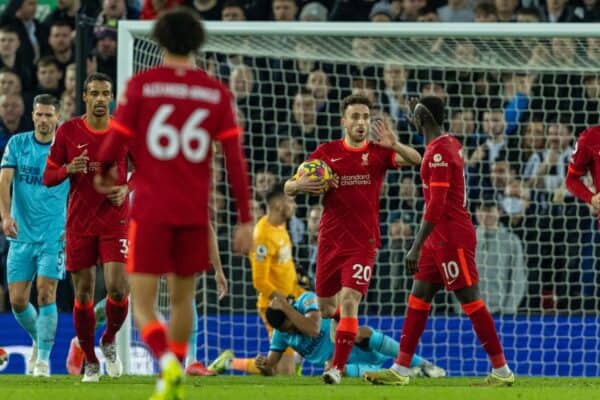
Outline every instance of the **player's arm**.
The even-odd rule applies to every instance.
[[[588,171],[593,158],[589,148],[584,142],[587,137],[587,130],[580,135],[569,164],[566,180],[566,186],[569,192],[582,201],[592,205],[596,208],[600,208],[600,197],[594,193],[583,183],[582,178]]]
[[[306,312],[306,314],[302,314],[295,309],[286,299],[279,297],[273,299],[270,304],[269,307],[274,309],[283,311],[294,327],[304,335],[315,338],[319,335],[321,323],[321,314],[319,310],[313,308]],[[307,301],[313,301],[312,299]]]
[[[65,139],[65,132],[61,127],[56,132],[47,160],[42,180],[44,185],[50,187],[55,186],[60,184],[71,175],[79,173],[87,173],[89,159],[87,149],[83,150],[80,154],[68,162],[67,147]]]
[[[267,298],[272,299],[275,297],[286,297],[271,283],[270,276],[272,267],[272,259],[269,255],[271,252],[269,248],[268,241],[264,238],[258,236],[256,240],[256,244],[249,255],[251,267],[253,285],[256,290]]]
[[[429,183],[430,199],[427,204],[421,225],[411,248],[405,258],[406,265],[409,272],[416,272],[418,268],[418,262],[422,247],[426,240],[433,230],[435,226],[441,219],[445,211],[447,195],[450,187],[451,168],[453,167],[450,155],[446,150],[440,148],[439,152],[435,153],[441,157],[431,168],[431,174]]]
[[[284,185],[284,192],[289,196],[295,196],[300,193],[305,193],[320,194],[325,186],[325,181],[312,179],[307,175],[303,175],[297,179],[293,177],[287,180]]]
[[[394,164],[399,166],[406,165],[420,165],[422,158],[419,152],[415,149],[407,145],[401,143],[392,129],[386,125],[383,120],[376,120],[373,124],[374,143],[386,148],[392,149],[395,153]]]
[[[209,233],[209,255],[210,261],[214,269],[215,273],[215,278],[217,289],[218,299],[221,300],[225,297],[228,291],[228,282],[224,272],[220,257],[216,232],[212,223],[209,223],[208,227]]]
[[[11,187],[15,171],[14,167],[4,166],[4,159],[2,167],[0,171],[0,215],[2,219],[2,227],[4,234],[8,237],[16,238],[18,230],[16,222],[12,217],[10,213],[11,201]]]
[[[267,357],[260,355],[256,357],[255,362],[256,367],[261,371],[262,375],[267,376],[274,376],[276,373],[276,367],[283,355],[283,351],[278,351],[270,350]]]

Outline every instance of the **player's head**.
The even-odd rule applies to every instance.
[[[287,221],[294,216],[296,208],[296,204],[294,198],[290,196],[286,195],[281,184],[276,184],[267,194],[265,198],[268,208],[268,213],[271,214],[275,213],[279,215]]]
[[[414,115],[415,126],[419,131],[423,131],[424,128],[442,128],[444,120],[445,107],[444,102],[442,99],[436,96],[425,96],[420,99],[415,108]]]
[[[60,110],[59,101],[54,96],[47,94],[40,94],[35,97],[33,101],[33,107],[32,116],[35,132],[43,136],[48,136],[53,134],[57,126]]]
[[[109,105],[113,98],[113,84],[111,78],[107,75],[103,73],[93,73],[88,76],[84,82],[83,100],[86,105],[86,115],[92,115],[95,117],[100,118],[109,115]]]
[[[163,51],[171,55],[184,57],[195,54],[203,44],[205,39],[205,32],[202,23],[196,14],[188,9],[183,7],[174,7],[160,16],[156,22],[152,32],[152,36],[159,44]]]
[[[294,326],[291,321],[287,318],[286,314],[281,310],[275,309],[268,307],[265,313],[266,318],[269,325],[274,328],[282,332],[293,332],[296,330]]]
[[[351,141],[357,143],[366,140],[368,134],[371,121],[371,111],[372,103],[369,98],[361,94],[353,94],[343,99],[342,106],[342,114],[341,123],[347,137],[351,138]]]

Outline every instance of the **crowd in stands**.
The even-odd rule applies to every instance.
[[[274,183],[291,177],[299,163],[323,141],[340,138],[339,110],[342,97],[359,92],[369,96],[376,106],[375,115],[396,129],[401,140],[423,150],[423,138],[407,121],[409,97],[433,94],[444,98],[449,109],[447,129],[463,141],[469,206],[473,213],[479,242],[477,259],[484,282],[481,287],[492,311],[512,314],[529,309],[535,312],[560,310],[587,311],[600,308],[598,240],[595,211],[573,198],[564,187],[566,167],[578,134],[587,126],[598,124],[600,112],[600,73],[579,73],[573,62],[575,52],[585,54],[585,61],[600,67],[600,38],[589,38],[584,43],[557,37],[544,46],[531,49],[530,59],[551,58],[572,66],[572,72],[525,72],[413,69],[394,64],[381,65],[336,63],[294,58],[282,59],[206,53],[202,58],[204,68],[227,83],[236,102],[254,182],[254,214],[258,219],[265,211],[264,197]],[[206,20],[344,21],[403,22],[600,22],[600,7],[597,0],[568,1],[564,0],[393,0],[389,1],[345,0],[302,1],[288,0],[161,0],[157,1],[115,0],[58,0],[58,8],[41,20],[36,19],[36,0],[9,0],[0,16],[0,154],[11,135],[31,129],[31,99],[39,93],[50,93],[61,99],[61,121],[71,118],[75,111],[75,14],[84,13],[95,21],[86,72],[105,72],[116,81],[117,24],[122,19],[151,19],[161,10],[179,4],[195,9]],[[403,268],[403,254],[408,250],[422,216],[423,205],[418,170],[408,169],[389,173],[382,197],[381,225],[384,239],[378,262],[367,305],[380,312],[402,313],[410,280]],[[298,214],[289,224],[298,264],[304,275],[312,276],[316,254],[317,227],[322,210],[316,197],[298,197]],[[221,159],[217,156],[214,167],[216,187],[212,202],[222,247],[228,250],[233,211],[227,200]],[[254,303],[246,261],[225,252],[224,265],[229,266],[234,295],[228,300],[235,308]],[[455,41],[452,51],[458,60],[476,58],[477,49],[469,40]],[[355,38],[350,52],[364,59],[373,51],[373,39]],[[59,290],[59,308],[67,312],[72,305],[68,279]],[[440,299],[437,312],[453,312],[453,302]],[[296,49],[299,55],[309,43],[299,42]],[[6,255],[6,243],[1,238],[0,253]]]

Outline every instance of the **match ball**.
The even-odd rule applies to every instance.
[[[333,178],[333,172],[330,168],[325,162],[321,160],[315,159],[303,162],[299,167],[294,177],[297,179],[305,175],[312,179],[324,181],[325,185],[321,193],[328,191],[331,185]]]

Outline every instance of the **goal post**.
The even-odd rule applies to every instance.
[[[593,210],[574,199],[564,189],[565,170],[577,136],[587,126],[600,123],[600,30],[597,24],[400,23],[396,24],[343,23],[205,22],[207,41],[197,62],[231,87],[236,103],[252,174],[256,212],[264,208],[264,194],[273,179],[285,180],[317,141],[340,138],[339,105],[343,96],[359,92],[371,97],[378,112],[392,124],[402,141],[423,150],[423,137],[407,123],[407,98],[430,94],[444,97],[448,108],[446,128],[463,140],[469,207],[478,226],[478,257],[482,294],[493,314],[509,363],[519,375],[572,376],[594,376],[600,373],[600,275],[599,233]],[[199,319],[198,358],[207,364],[226,348],[243,358],[268,351],[267,335],[256,309],[256,296],[248,260],[233,254],[229,244],[235,217],[220,156],[215,158],[216,191],[212,196],[223,263],[230,282],[230,295],[218,304],[212,274],[199,279],[197,297]],[[403,258],[418,228],[423,204],[417,168],[389,172],[382,191],[381,210],[382,242],[370,290],[361,308],[361,322],[398,339],[411,281],[403,267]],[[418,352],[455,375],[484,375],[490,366],[466,318],[450,295],[438,294]],[[120,97],[130,76],[161,61],[160,50],[150,37],[152,21],[123,21],[119,23],[117,91]],[[288,225],[295,248],[295,262],[310,276],[314,276],[314,198],[298,197],[298,214]],[[153,373],[154,365],[130,319],[117,338],[126,373]],[[164,313],[169,300],[162,285],[158,308]],[[307,375],[322,370],[305,365]]]

